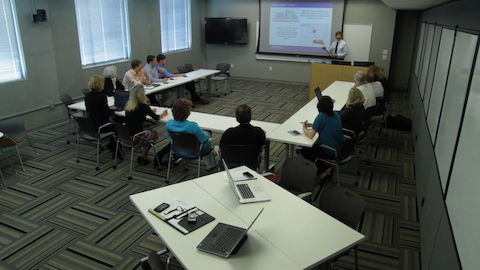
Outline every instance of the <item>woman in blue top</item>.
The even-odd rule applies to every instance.
[[[210,151],[210,154],[206,155],[204,158],[206,162],[207,170],[213,170],[216,166],[215,160],[213,155],[213,151],[211,151],[210,136],[204,131],[199,127],[197,123],[192,121],[188,121],[187,119],[191,112],[192,102],[187,99],[183,98],[176,101],[172,108],[172,112],[174,119],[168,121],[166,125],[167,135],[170,139],[171,137],[170,132],[180,132],[193,134],[197,137],[198,143],[202,145],[201,151],[203,155]]]
[[[318,132],[319,136],[312,148],[303,148],[301,152],[304,158],[313,161],[317,158],[320,157],[334,158],[334,152],[323,148],[320,148],[319,145],[325,145],[336,150],[338,156],[340,153],[343,142],[342,123],[338,114],[333,111],[333,104],[332,99],[328,96],[322,96],[317,105],[319,113],[312,125],[306,121],[303,124],[303,129],[306,136],[312,140]]]

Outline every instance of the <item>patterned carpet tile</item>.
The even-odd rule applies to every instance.
[[[76,159],[75,135],[66,136],[66,121],[33,132],[29,135],[39,153],[26,145],[19,148],[27,171],[21,171],[16,155],[12,149],[6,151],[15,168],[11,168],[5,159],[0,160],[0,165],[6,177],[7,185],[0,190],[0,269],[142,269],[139,260],[153,250],[161,250],[165,246],[129,200],[129,195],[166,185],[166,167],[156,170],[151,163],[147,167],[136,164],[138,153],[134,153],[132,180],[128,180],[131,151],[124,149],[124,160],[118,162],[115,169],[111,154],[107,149],[101,152],[99,170],[96,170],[96,150],[94,145],[82,142],[79,146],[79,163]],[[420,243],[414,172],[414,151],[410,133],[385,128],[384,122],[380,117],[368,132],[367,140],[356,148],[355,157],[347,164],[340,167],[340,183],[361,195],[367,203],[365,215],[359,227],[367,239],[358,246],[359,269],[391,269],[414,270],[420,267]],[[252,107],[253,119],[278,123],[282,123],[308,101],[308,85],[276,83],[263,81],[231,80],[231,88],[235,91],[226,97],[210,98],[211,103],[207,105],[196,105],[194,111],[234,116],[236,105],[246,103]],[[195,178],[197,170],[196,162],[181,161],[171,168],[170,184]],[[387,109],[389,114],[409,115],[408,95],[404,93],[392,93]],[[280,170],[286,154],[284,145],[272,142],[270,146],[270,159],[276,171]],[[165,124],[153,123],[152,127],[161,135],[149,157],[153,161],[153,154],[169,143],[165,135]],[[348,255],[340,257],[333,265],[333,269],[354,269],[354,252],[350,251]],[[212,145],[217,145],[222,135],[213,133]],[[171,269],[182,269],[180,264],[174,257]],[[210,174],[206,170],[204,160],[201,164],[201,175]]]

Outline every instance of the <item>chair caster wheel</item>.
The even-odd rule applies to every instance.
[[[115,165],[111,167],[114,169],[117,169],[117,166]]]
[[[66,144],[70,144],[70,141],[67,141]]]
[[[132,180],[132,176],[128,176],[127,180],[128,178],[128,180]]]
[[[168,184],[171,182],[167,180],[166,179],[165,183]]]
[[[98,171],[101,169],[98,167],[95,168],[97,172]]]
[[[79,163],[79,160],[76,160],[76,163]]]

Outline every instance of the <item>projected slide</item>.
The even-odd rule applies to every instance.
[[[328,47],[330,45],[332,24],[333,8],[333,3],[324,2],[320,3],[310,2],[272,2],[270,8],[270,25],[269,46],[271,50],[294,51],[298,51],[316,53],[326,52],[322,47],[324,45]]]

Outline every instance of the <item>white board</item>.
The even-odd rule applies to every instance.
[[[442,31],[435,72],[431,93],[430,104],[428,110],[428,114],[427,121],[432,141],[435,142],[438,125],[442,103],[444,95],[446,83],[446,79],[448,71],[454,39],[455,30],[447,29],[443,28]]]
[[[422,51],[424,39],[426,24],[424,23],[422,23],[419,38],[419,42],[417,48],[416,61],[415,70],[415,74],[417,77],[418,80],[420,68],[420,64],[422,57],[423,54],[421,53]]]
[[[468,99],[463,123],[455,158],[446,199],[446,203],[451,223],[452,229],[455,239],[463,269],[478,269],[479,265],[478,259],[480,243],[480,234],[478,230],[480,227],[480,217],[479,213],[480,205],[480,198],[478,194],[480,190],[480,180],[479,182],[480,168],[478,162],[480,159],[480,146],[478,137],[480,133],[480,61],[477,57],[476,65]]]
[[[465,100],[465,96],[467,89],[478,36],[462,32],[457,32],[455,40],[454,49],[452,56],[450,69],[448,77],[447,87],[445,93],[444,101],[440,117],[440,123],[438,129],[438,134],[435,145],[435,152],[443,191],[445,191],[448,175],[450,171],[451,163],[460,123]]]
[[[423,99],[424,105],[424,110],[428,117],[428,108],[430,100],[433,81],[435,70],[435,66],[437,61],[437,57],[439,49],[440,42],[442,30],[442,26],[436,26],[434,31],[434,35],[431,52],[427,76],[426,75],[425,94]]]
[[[348,49],[348,54],[345,58],[345,60],[350,61],[369,61],[371,40],[372,30],[372,25],[350,24],[345,24],[343,27],[343,35],[344,39],[347,43]]]
[[[421,64],[419,90],[423,101],[424,98],[425,89],[427,76],[429,66],[433,40],[435,31],[435,26],[431,24],[430,23],[427,27],[427,36],[424,44],[423,55],[423,60]]]

